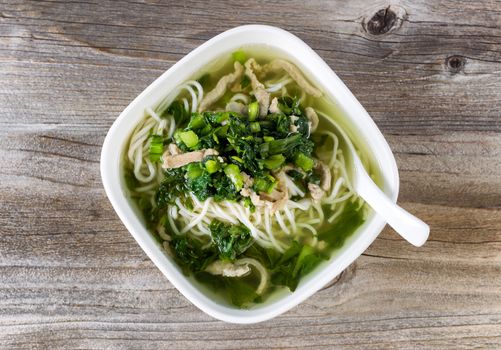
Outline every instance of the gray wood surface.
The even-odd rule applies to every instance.
[[[372,1],[366,0],[258,2],[180,1],[0,1],[0,349],[235,349],[305,348],[322,349],[501,349],[501,1]],[[372,245],[338,280],[289,312],[268,322],[248,326],[227,324],[212,319],[191,305],[156,269],[122,225],[104,194],[99,175],[99,152],[107,130],[124,107],[155,78],[195,47],[226,29],[246,23],[273,24],[293,32],[313,47],[347,84],[376,121],[395,152],[401,175],[400,203],[432,225],[430,241],[420,249],[412,247],[387,228]]]

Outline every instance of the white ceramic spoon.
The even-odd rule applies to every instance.
[[[345,144],[345,151],[349,157],[347,157],[347,167],[351,167],[353,177],[352,182],[353,190],[370,205],[375,212],[379,215],[399,234],[410,243],[418,247],[424,244],[428,238],[430,229],[428,225],[396,204],[376,185],[368,174],[356,152],[354,147],[349,138],[340,126],[333,120],[327,116],[323,118],[327,120],[338,130],[337,135],[341,137],[340,141]]]

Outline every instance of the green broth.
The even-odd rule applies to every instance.
[[[213,275],[203,271],[192,273],[186,267],[182,270],[191,279],[198,282],[201,289],[212,295],[215,300],[221,303],[247,308],[268,300],[273,300],[287,291],[287,286],[292,290],[296,288],[297,280],[291,281],[288,273],[280,274],[281,266],[289,264],[301,277],[301,281],[329,260],[346,242],[364,222],[370,213],[370,208],[359,199],[355,199],[346,203],[334,221],[330,224],[326,219],[318,229],[318,240],[324,242],[323,246],[315,248],[315,257],[301,253],[311,242],[312,238],[305,235],[301,237],[292,237],[282,232],[277,232],[277,238],[289,245],[294,245],[296,240],[303,248],[298,246],[294,260],[283,262],[283,254],[254,245],[238,257],[255,258],[268,269],[275,269],[271,274],[272,285],[262,295],[256,295],[256,286],[259,282],[259,277],[255,268],[247,276],[238,278]],[[357,131],[334,101],[330,101],[325,95],[319,98],[306,95],[301,107],[309,106],[330,116],[343,126],[357,149],[367,170],[378,185],[381,185],[381,179],[373,155],[361,138],[357,137]],[[126,185],[144,218],[145,224],[160,245],[164,241],[157,231],[159,223],[151,219],[152,205],[144,195],[136,193],[135,189],[141,185],[134,177],[132,165],[124,154],[124,176]],[[206,92],[212,90],[222,76],[233,72],[233,61],[231,53],[226,53],[191,78],[200,82]],[[252,57],[262,64],[276,58],[289,58],[281,52],[267,47],[248,46],[241,49],[248,58]],[[227,92],[218,102],[212,105],[211,110],[223,109],[233,93]],[[301,89],[293,82],[288,89],[289,96],[298,98],[301,94]],[[319,129],[336,133],[331,125],[320,116]],[[335,211],[328,206],[323,206],[323,215],[328,219]],[[178,100],[190,96],[186,91],[178,96]],[[303,262],[299,261],[304,254],[310,260]],[[280,79],[278,75],[272,76],[267,80]],[[317,133],[313,133],[313,138],[318,137]],[[167,230],[168,235],[175,234]],[[279,284],[273,284],[274,278]],[[314,85],[314,80],[307,77]]]

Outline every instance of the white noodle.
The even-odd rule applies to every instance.
[[[159,123],[162,121],[160,117],[153,111],[151,107],[147,107],[146,110],[147,113],[152,117]]]
[[[168,134],[168,138],[172,138],[173,135],[175,131],[176,125],[176,123],[173,117],[172,116],[169,118],[170,122]]]
[[[286,185],[292,197],[298,195],[304,198],[305,194],[294,182],[288,175],[285,175],[286,183]]]
[[[236,93],[238,94],[233,95],[230,101],[234,102],[239,101],[243,102],[244,104],[248,104],[250,100],[250,99],[247,95],[240,93]]]
[[[172,216],[168,215],[168,220],[171,228],[176,235],[179,235],[180,233],[177,227],[174,222],[174,220]]]
[[[186,84],[189,84],[193,86],[197,89],[198,93],[198,97],[197,95],[198,101],[200,101],[203,99],[204,93],[203,88],[199,82],[194,80],[189,80],[191,81],[187,81]]]
[[[261,280],[260,278],[260,283],[256,290],[257,295],[263,294],[262,293],[266,287],[269,278],[268,275],[267,271],[263,266],[263,265],[256,260],[251,258],[243,258],[236,261],[234,262],[237,264],[248,264],[254,266],[256,269],[260,274]]]
[[[190,85],[186,84],[182,86],[184,87],[183,88],[187,90],[191,96],[192,100],[191,112],[194,113],[196,112],[198,104],[196,95],[193,89]]]
[[[266,91],[272,93],[270,92],[275,92],[281,89],[286,85],[293,81],[292,78],[287,78],[275,84],[266,84],[267,86]]]
[[[292,228],[292,231],[295,233],[297,229],[294,215],[294,211],[288,208],[288,206],[285,206],[284,211],[287,217]]]
[[[277,212],[276,210],[275,214],[275,218],[276,218],[278,223],[279,223],[281,229],[288,235],[290,235],[290,231],[285,224],[283,219],[278,210]]]
[[[190,222],[190,224],[189,224],[182,229],[181,233],[185,233],[195,226],[200,222],[201,222],[203,218],[206,214],[211,202],[211,197],[204,202],[204,203],[202,211],[196,218],[196,219]]]
[[[330,195],[326,198],[325,202],[328,203],[329,203],[336,198],[340,189],[340,188],[344,181],[344,179],[345,178],[342,177],[338,178],[332,190]]]
[[[342,203],[334,213],[329,217],[327,221],[330,223],[334,222],[334,221],[342,212],[345,206],[345,203]]]

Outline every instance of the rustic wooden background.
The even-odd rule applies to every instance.
[[[5,349],[128,349],[266,349],[275,348],[376,349],[501,348],[501,1],[373,1],[365,0],[257,2],[185,1],[0,1],[0,348]],[[106,132],[123,108],[156,77],[195,47],[226,29],[248,23],[272,24],[287,29],[309,43],[347,84],[376,121],[395,152],[401,174],[400,204],[431,224],[431,238],[423,248],[413,248],[387,228],[373,244],[337,281],[288,313],[265,323],[247,326],[226,324],[206,316],[179,294],[148,259],[118,219],[106,197],[99,176],[99,155]]]

